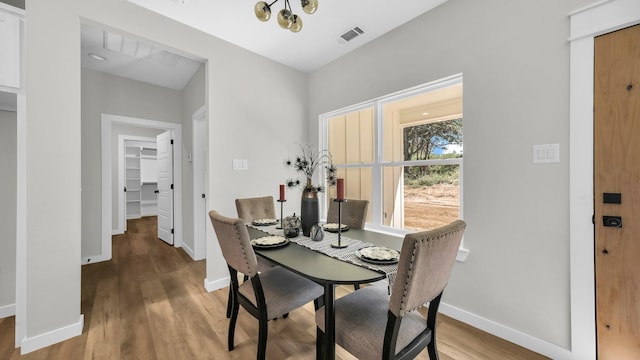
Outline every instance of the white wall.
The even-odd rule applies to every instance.
[[[105,25],[207,60],[205,85],[209,118],[209,164],[208,207],[217,209],[226,214],[235,214],[235,197],[262,194],[277,194],[277,187],[288,174],[281,164],[290,147],[295,149],[296,143],[305,141],[307,132],[307,80],[304,74],[131,4],[125,0],[61,0],[54,2],[31,2],[26,16],[27,32],[27,77],[26,81],[27,113],[27,201],[26,258],[17,260],[26,263],[26,287],[23,293],[25,316],[17,321],[27,320],[24,333],[29,338],[48,332],[63,332],[65,326],[77,324],[80,312],[80,269],[82,216],[91,216],[83,213],[80,193],[81,183],[81,130],[80,21]],[[228,282],[228,274],[217,243],[209,231],[207,242],[207,279],[214,287]],[[243,158],[249,161],[249,171],[231,171],[232,158]],[[294,209],[299,207],[299,200],[286,203]],[[50,39],[56,39],[54,50]],[[142,117],[135,113],[127,116]]]
[[[2,309],[8,310],[15,304],[16,258],[16,160],[17,120],[15,112],[0,111],[0,235],[0,318],[4,317]]]
[[[464,241],[471,254],[465,263],[457,263],[443,301],[463,314],[502,327],[562,349],[570,349],[569,268],[569,180],[568,145],[569,12],[593,1],[587,0],[557,1],[553,0],[537,1],[535,5],[521,1],[475,1],[449,0],[441,6],[311,74],[309,87],[310,107],[310,139],[318,139],[318,114],[458,73],[464,73],[464,133],[465,137],[464,184],[464,213],[468,226]],[[560,143],[560,164],[532,165],[532,145]]]
[[[82,319],[80,315],[81,203],[80,55],[79,13],[71,10],[79,2],[67,1],[63,2],[31,2],[26,17],[25,55],[24,64],[27,70],[25,78],[26,114],[25,138],[21,140],[26,144],[25,164],[26,218],[24,229],[17,229],[26,233],[24,258],[18,258],[17,262],[23,265],[26,284],[18,284],[18,298],[23,299],[16,304],[17,338],[25,346],[25,340],[32,345],[52,330],[67,334],[64,329],[81,327]],[[51,39],[56,39],[54,47]]]

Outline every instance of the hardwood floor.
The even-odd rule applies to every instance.
[[[257,321],[241,308],[236,329],[235,348],[231,353],[226,349],[228,321],[225,316],[228,288],[209,293],[202,287],[205,276],[205,261],[194,262],[183,250],[171,247],[156,238],[156,217],[128,221],[128,234],[113,237],[113,257],[111,261],[82,266],[82,311],[85,323],[82,335],[23,356],[14,347],[14,317],[0,319],[0,359],[41,360],[98,359],[251,359],[256,357]],[[462,359],[542,359],[546,358],[440,314],[438,329],[438,346],[441,360]],[[315,326],[312,303],[292,313],[287,318],[269,322],[267,359],[315,359]],[[355,358],[338,347],[336,359],[346,360]],[[338,297],[352,291],[352,287],[338,287],[335,291]],[[428,359],[426,351],[419,355],[419,359]]]

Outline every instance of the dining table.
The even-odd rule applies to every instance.
[[[298,237],[290,239],[286,246],[265,249],[255,248],[255,254],[293,272],[324,286],[323,302],[325,307],[325,347],[323,352],[325,359],[335,359],[335,310],[334,306],[336,285],[357,285],[370,283],[394,277],[393,271],[381,271],[379,267],[360,264],[356,261],[347,261],[324,253],[302,245],[302,243],[310,244],[310,238],[299,235]],[[342,254],[353,252],[364,246],[376,245],[400,251],[402,244],[402,237],[361,229],[350,229],[340,234],[344,241],[351,241],[352,245],[342,249]],[[250,238],[254,239],[275,234],[271,229],[248,226]],[[332,241],[327,239],[322,241]]]

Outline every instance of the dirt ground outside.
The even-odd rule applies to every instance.
[[[404,191],[404,215],[405,229],[412,230],[426,230],[436,228],[440,226],[445,225],[459,218],[459,201],[460,197],[458,185],[444,184],[437,184],[437,185],[412,188],[405,186]]]

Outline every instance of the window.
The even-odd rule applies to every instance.
[[[323,146],[331,152],[334,163],[338,169],[338,177],[345,178],[345,194],[347,198],[370,200],[367,228],[395,231],[399,233],[432,229],[462,217],[463,130],[462,103],[462,76],[456,76],[403,91],[321,116]],[[335,188],[329,188],[324,202],[335,195]]]

